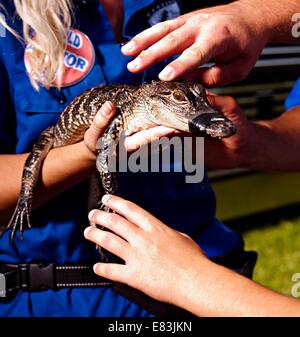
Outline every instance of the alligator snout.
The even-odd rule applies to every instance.
[[[223,138],[233,136],[236,132],[236,128],[233,123],[224,116],[217,112],[211,113],[204,113],[199,115],[190,121],[189,122],[189,131],[200,136],[209,136],[215,138]]]

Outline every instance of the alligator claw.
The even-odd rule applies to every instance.
[[[31,228],[30,218],[30,214],[31,206],[27,200],[19,200],[9,223],[7,226],[6,230],[12,228],[12,231],[10,235],[10,242],[12,242],[13,241],[15,236],[18,229],[20,230],[20,239],[23,240],[24,229],[27,228]]]

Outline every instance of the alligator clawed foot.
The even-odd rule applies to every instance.
[[[10,235],[10,242],[12,242],[13,241],[15,236],[18,229],[20,230],[20,239],[23,240],[23,235],[25,227],[26,228],[31,228],[30,219],[30,213],[31,207],[28,201],[20,200],[19,200],[9,223],[7,226],[6,230],[12,228],[12,231]]]

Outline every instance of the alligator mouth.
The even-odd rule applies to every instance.
[[[216,138],[224,138],[232,136],[236,133],[236,128],[234,124],[224,116],[217,112],[207,113],[201,114],[194,118],[193,120],[189,121],[189,130],[190,132],[200,136]]]

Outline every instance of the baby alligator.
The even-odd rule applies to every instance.
[[[103,193],[115,194],[117,190],[116,178],[115,173],[109,172],[108,165],[108,158],[111,145],[118,140],[122,128],[127,136],[143,129],[147,129],[156,125],[162,125],[186,132],[191,132],[201,136],[221,138],[233,135],[236,130],[233,124],[221,114],[210,106],[206,97],[205,88],[198,83],[182,81],[170,82],[153,81],[140,86],[116,85],[98,86],[86,91],[74,99],[62,113],[56,125],[50,127],[43,131],[34,146],[24,165],[20,195],[15,210],[6,229],[13,228],[9,237],[12,241],[18,228],[22,239],[24,229],[31,227],[30,219],[32,208],[33,193],[38,179],[42,163],[51,148],[59,147],[72,144],[82,140],[85,132],[91,124],[96,114],[105,101],[109,100],[117,106],[117,113],[98,143],[97,169],[99,170]]]

